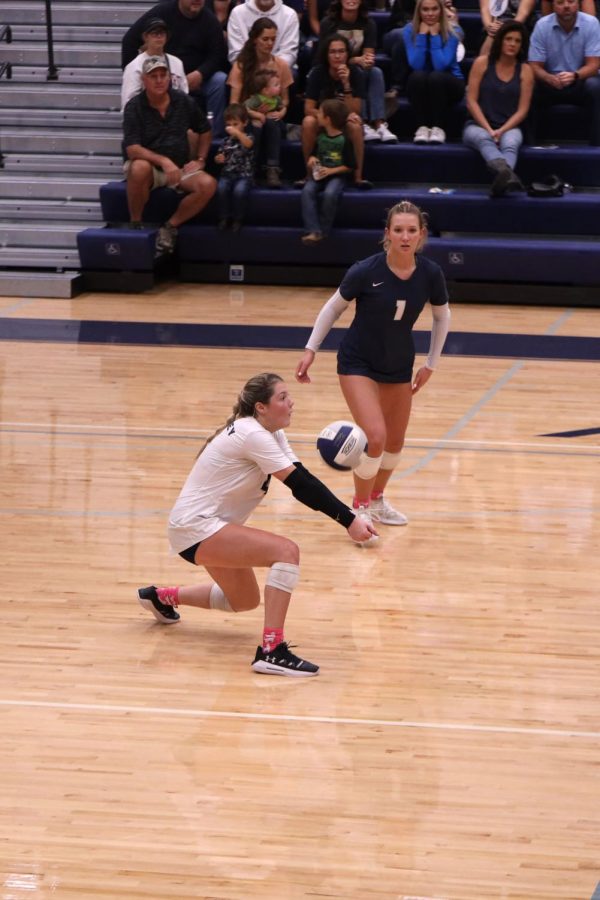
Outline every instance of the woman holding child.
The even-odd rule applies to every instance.
[[[289,88],[293,83],[293,77],[288,64],[282,59],[273,55],[273,49],[276,39],[277,25],[267,17],[261,17],[253,23],[247,39],[231,69],[227,82],[231,89],[230,103],[243,103],[263,91],[255,84],[258,75],[260,85],[265,86],[265,73],[276,73],[279,79],[280,101],[274,109],[269,109],[270,104],[265,104],[251,111],[252,124],[259,129],[260,139],[265,149],[267,186],[275,188],[281,187],[280,167],[281,124],[289,105]]]

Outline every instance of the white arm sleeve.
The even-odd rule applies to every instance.
[[[337,320],[348,307],[349,302],[342,297],[338,289],[323,306],[318,315],[311,334],[305,347],[316,353],[319,349],[323,341]]]
[[[441,305],[431,305],[433,318],[429,351],[426,361],[427,368],[433,370],[439,361],[446,338],[449,330],[450,318],[450,312],[449,303]]]

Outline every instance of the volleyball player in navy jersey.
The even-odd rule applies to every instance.
[[[168,535],[172,549],[188,562],[205,568],[212,581],[187,587],[145,587],[138,590],[139,603],[163,624],[173,624],[181,618],[175,607],[183,605],[230,612],[240,612],[258,607],[261,593],[252,567],[265,567],[269,569],[264,588],[264,624],[262,645],[258,647],[252,666],[254,671],[266,674],[308,676],[318,674],[319,667],[293,654],[284,638],[284,624],[292,592],[299,578],[299,547],[288,538],[245,525],[247,518],[266,495],[271,475],[284,483],[297,500],[339,522],[357,543],[377,534],[372,526],[351,510],[303,467],[290,446],[283,430],[290,422],[293,406],[287,385],[274,373],[261,373],[248,381],[242,390],[228,420],[207,442],[199,454],[169,517]]]
[[[368,522],[376,521],[389,525],[405,525],[408,518],[384,500],[384,490],[399,460],[411,411],[412,396],[426,384],[439,360],[449,328],[450,313],[445,279],[440,266],[420,254],[427,235],[426,218],[420,209],[408,201],[402,201],[389,210],[383,241],[384,251],[354,264],[348,271],[338,289],[320,311],[302,357],[296,369],[296,379],[302,383],[310,383],[308,371],[324,338],[352,300],[356,301],[355,316],[340,345],[337,368],[341,389],[353,419],[366,432],[368,447],[353,475],[355,487],[353,506]],[[412,334],[413,326],[427,302],[431,304],[433,319],[429,352],[425,364],[413,375],[415,352]]]

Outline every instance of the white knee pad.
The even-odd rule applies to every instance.
[[[381,469],[389,471],[395,469],[399,463],[401,455],[400,451],[396,453],[391,453],[384,451],[381,464]]]
[[[270,568],[266,581],[266,585],[279,589],[288,593],[292,593],[299,580],[300,570],[298,565],[280,562],[276,562]]]
[[[209,604],[211,609],[217,609],[226,612],[236,612],[232,608],[226,596],[218,584],[214,583],[211,588],[209,598]]]
[[[379,470],[384,455],[377,457],[371,457],[363,453],[360,458],[359,464],[354,468],[353,472],[361,479],[368,480],[374,477]]]

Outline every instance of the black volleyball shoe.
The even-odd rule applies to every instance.
[[[139,602],[143,608],[151,612],[157,620],[162,624],[173,624],[180,620],[180,616],[173,606],[162,603],[159,598],[155,586],[146,587],[138,589],[137,594]]]
[[[254,671],[262,674],[279,675],[293,677],[305,677],[317,675],[320,667],[302,659],[291,652],[287,642],[282,642],[271,650],[265,652],[260,645],[257,649],[255,658],[251,666]]]

